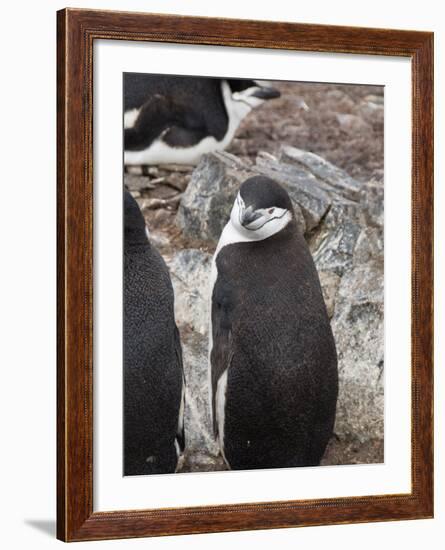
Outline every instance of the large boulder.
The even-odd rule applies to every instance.
[[[196,249],[185,249],[176,253],[170,258],[167,259],[167,263],[170,273],[175,295],[175,316],[176,322],[180,325],[186,325],[204,336],[208,333],[209,317],[209,289],[211,264],[212,256],[209,254]]]
[[[186,384],[184,425],[185,429],[186,452],[178,471],[209,471],[226,469],[224,462],[219,452],[219,448],[213,436],[211,421],[208,378],[208,342],[207,338],[195,332],[182,328],[180,328]]]
[[[339,396],[335,432],[338,437],[355,441],[359,444],[371,439],[383,439],[384,429],[384,390],[383,379],[384,357],[384,293],[382,256],[362,264],[355,265],[343,275],[338,291],[332,325],[337,348],[339,372]]]
[[[280,161],[287,164],[294,165],[314,175],[317,179],[320,186],[320,182],[324,183],[326,191],[331,192],[337,192],[342,196],[349,199],[354,200],[358,199],[361,186],[359,182],[347,174],[347,173],[321,157],[311,152],[305,151],[289,146],[282,146]]]
[[[324,299],[328,316],[331,319],[334,313],[338,290],[341,279],[335,272],[329,270],[325,271],[321,270],[318,273]]]
[[[354,251],[353,260],[355,264],[364,264],[376,258],[381,259],[381,266],[383,271],[383,255],[384,239],[383,228],[379,227],[364,226],[362,229],[357,239]]]
[[[182,197],[177,216],[177,223],[187,237],[204,241],[217,242],[223,229],[229,218],[232,206],[240,185],[243,181],[254,173],[236,157],[227,153],[216,152],[208,155],[204,155],[192,175],[191,180]]]
[[[178,467],[179,472],[222,470],[226,468],[213,435],[211,423],[208,377],[208,337],[209,315],[209,284],[212,255],[196,249],[183,249],[167,259],[175,294],[175,318],[180,331],[186,382],[185,417],[184,421],[185,429],[186,451]]]
[[[367,221],[367,224],[372,226],[383,227],[384,221],[384,189],[383,182],[375,181],[370,181],[363,185],[360,194],[360,201],[363,205],[365,209]]]
[[[361,230],[360,224],[345,220],[334,228],[324,227],[317,237],[316,245],[312,247],[313,255],[316,266],[318,270],[329,270],[341,276],[352,266],[355,246]]]

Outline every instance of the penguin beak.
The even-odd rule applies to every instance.
[[[252,206],[247,207],[249,208],[244,209],[241,213],[241,217],[240,222],[242,226],[246,227],[250,224],[257,220],[262,215],[253,210]]]
[[[252,93],[252,97],[255,97],[259,99],[266,100],[277,98],[281,96],[281,93],[276,89],[272,87],[267,87],[261,86],[263,87],[260,87]]]

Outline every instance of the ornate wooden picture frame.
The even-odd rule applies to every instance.
[[[358,28],[145,14],[65,9],[57,13],[58,48],[57,55],[58,86],[57,101],[58,245],[58,388],[57,537],[65,541],[74,541],[291,527],[301,526],[427,518],[433,517],[433,158],[433,34],[426,32]],[[177,508],[115,511],[111,512],[93,511],[93,134],[93,45],[95,40],[117,40],[336,53],[400,56],[411,59],[412,77],[412,261],[411,390],[412,415],[411,434],[411,492],[400,494],[382,494],[359,497],[346,497]]]

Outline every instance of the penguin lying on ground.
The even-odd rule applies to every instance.
[[[212,269],[210,368],[211,399],[214,430],[224,458],[230,469],[252,469],[318,465],[333,432],[338,389],[338,379],[336,349],[316,269],[307,244],[297,228],[292,205],[287,192],[271,179],[257,176],[246,180],[241,186],[228,222],[223,231],[215,253]]]
[[[260,105],[266,100],[280,96],[279,92],[273,88],[260,85],[252,80],[223,79],[124,73],[124,165],[168,164],[172,163],[187,164],[197,164],[203,154],[224,149],[229,145],[242,119],[254,108]]]
[[[163,259],[147,238],[145,222],[137,203],[129,193],[125,190],[124,203],[124,475],[132,475],[175,472],[180,452],[184,449],[183,415],[184,411],[184,383],[181,348],[178,330],[174,318],[174,294],[168,270]]]

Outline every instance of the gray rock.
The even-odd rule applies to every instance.
[[[186,383],[186,400],[184,424],[185,428],[186,450],[183,462],[178,471],[182,472],[191,471],[208,471],[225,469],[224,463],[219,453],[219,449],[213,436],[210,413],[208,379],[208,361],[207,338],[195,332],[180,327]]]
[[[346,199],[341,198],[337,198],[333,200],[330,208],[323,221],[323,229],[334,230],[342,224],[348,222],[360,225],[365,222],[365,216],[363,207],[360,203]]]
[[[145,199],[142,204],[142,209],[152,210],[156,210],[162,208],[172,210],[176,210],[178,206],[182,196],[178,194],[168,199],[153,198]]]
[[[338,436],[332,438],[327,448],[320,465],[358,464],[384,463],[384,442],[382,438],[371,438],[362,443],[358,439],[341,437],[341,440]]]
[[[352,265],[355,246],[361,230],[360,225],[346,220],[335,228],[323,228],[313,241],[310,244],[316,266],[319,271],[324,270],[332,271],[341,277]]]
[[[383,266],[383,257],[384,241],[383,228],[368,227],[364,227],[358,236],[354,252],[353,260],[355,264],[361,264],[366,263],[373,259],[379,258]]]
[[[308,236],[311,250],[318,269],[323,270],[332,270],[340,276],[352,265],[353,257],[356,244],[359,235],[365,222],[365,215],[361,204],[351,200],[342,198],[336,198],[333,201],[328,212],[323,219],[316,232]]]
[[[338,437],[358,441],[362,443],[370,439],[383,438],[384,418],[384,393],[383,376],[384,354],[384,330],[383,323],[384,307],[382,263],[376,259],[364,264],[356,265],[344,275],[339,286],[332,325],[337,348],[339,367],[339,396],[335,432]]]
[[[170,272],[175,294],[175,317],[178,324],[182,325],[186,325],[203,335],[208,334],[209,314],[209,287],[211,264],[212,256],[197,249],[185,249],[174,254],[173,257],[166,259]]]
[[[289,146],[282,146],[280,160],[285,163],[294,165],[303,168],[307,171],[312,174],[321,182],[325,184],[325,190],[334,194],[339,194],[343,197],[353,200],[358,200],[361,186],[359,182],[340,169],[316,154]]]
[[[368,225],[383,227],[384,221],[384,187],[382,182],[371,181],[363,185],[360,194],[360,201],[363,206],[366,213],[367,221]]]
[[[228,468],[224,461],[222,455],[215,455],[207,454],[204,452],[196,450],[191,451],[187,448],[185,454],[180,459],[177,471],[177,473],[200,472],[221,471],[228,470]]]
[[[169,244],[169,240],[167,236],[164,234],[160,232],[154,231],[150,231],[150,243],[155,246],[158,250],[166,248]]]
[[[177,223],[185,235],[191,238],[214,242],[218,241],[222,230],[229,218],[234,199],[241,183],[249,176],[253,175],[249,168],[234,156],[227,153],[212,153],[203,156],[193,173],[189,184],[183,195],[177,214]]]
[[[332,318],[334,311],[335,304],[336,298],[337,293],[341,279],[335,272],[329,271],[319,271],[318,273],[325,303],[327,311],[329,318]]]

